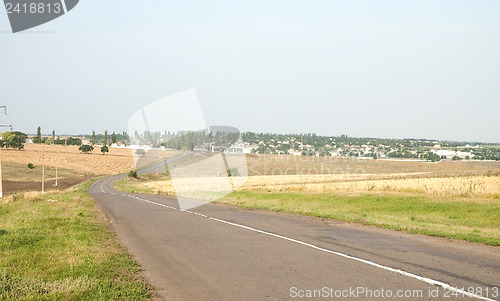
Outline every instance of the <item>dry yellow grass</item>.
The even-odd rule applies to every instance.
[[[499,180],[500,162],[450,161],[436,163],[409,161],[365,160],[350,158],[307,157],[301,158],[290,156],[266,155],[247,155],[247,166],[237,168],[240,174],[249,176],[243,184],[240,177],[233,177],[233,188],[243,191],[293,192],[350,194],[371,193],[418,194],[441,197],[500,198],[500,184]],[[172,194],[179,193],[214,193],[231,190],[226,177],[218,177],[214,170],[218,170],[217,164],[202,155],[189,158],[186,162],[179,162],[181,171],[185,167],[192,174],[170,171],[175,181],[164,180],[142,181],[137,184],[152,192]],[[202,163],[211,161],[207,168],[212,172],[206,172]],[[189,169],[189,164],[196,162],[196,168]]]
[[[0,204],[5,204],[10,203],[21,200],[28,202],[36,201],[41,199],[43,195],[41,192],[37,191],[28,191],[24,192],[21,192],[14,194],[9,195],[4,197],[0,199]]]
[[[346,193],[368,193],[379,192],[402,193],[409,193],[435,196],[448,198],[463,197],[469,197],[492,198],[500,199],[500,176],[469,176],[447,177],[413,178],[386,179],[356,180],[332,182],[316,182],[310,179],[306,179],[301,183],[294,183],[288,179],[280,179],[280,176],[262,177],[250,178],[242,189],[250,191],[260,191],[264,190],[276,192],[280,191],[291,192],[321,193],[325,192]]]
[[[377,178],[377,175],[354,175],[349,178],[331,175],[312,175],[302,176],[298,175],[284,176],[257,176],[249,177],[244,185],[239,188],[240,191],[300,192],[309,193],[326,193],[331,192],[343,194],[374,193],[406,193],[449,198],[463,197],[478,198],[489,198],[500,199],[500,176],[470,176],[448,177],[415,177],[423,174],[406,174],[405,178],[397,178],[391,179]],[[228,190],[226,178],[204,178],[203,180],[197,179],[176,179],[175,188],[192,192],[215,192]],[[175,194],[175,189],[172,180],[163,180],[142,183],[141,186],[156,193]],[[398,177],[403,175],[397,173]],[[390,175],[383,176],[388,178]]]
[[[349,181],[371,179],[381,175],[367,174],[335,175],[319,175],[298,175],[276,176],[269,175],[267,176],[254,176],[248,177],[244,182],[244,178],[236,177],[233,178],[238,188],[245,190],[266,190],[275,187],[297,186],[324,183],[329,183],[343,181]],[[191,178],[187,177],[185,178],[175,178],[175,186],[185,191],[216,191],[227,190],[227,177],[195,177]],[[162,192],[171,194],[174,193],[174,186],[172,180],[161,180],[142,183],[141,185],[145,188],[151,189],[156,192]],[[416,173],[414,174],[397,174],[397,176],[418,176],[422,173]],[[391,175],[384,175],[384,177],[391,177]]]

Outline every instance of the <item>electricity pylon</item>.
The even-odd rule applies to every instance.
[[[0,198],[3,198],[3,183],[2,178],[1,161],[1,154],[0,157]],[[11,124],[0,124],[0,127],[10,127],[11,133],[13,128]],[[7,107],[4,105],[0,105],[0,109],[4,109],[4,114],[7,115]]]

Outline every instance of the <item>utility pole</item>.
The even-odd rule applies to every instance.
[[[3,188],[2,177],[1,162],[1,155],[0,158],[0,198],[3,198]]]
[[[301,154],[303,157],[304,151],[303,138],[303,134],[301,134]]]
[[[45,166],[45,161],[44,157],[45,151],[45,146],[43,146],[42,155],[42,189],[41,191],[43,195],[45,189],[44,189],[45,187],[44,183],[45,171],[44,172]]]
[[[1,174],[2,176],[1,163],[1,156],[0,158],[0,198],[3,198],[3,188]]]
[[[64,162],[66,165],[67,161],[67,142],[68,136],[66,133],[65,140],[65,144],[64,151],[65,149],[64,154],[65,154],[64,158]]]
[[[3,198],[3,183],[2,178],[1,161],[1,155],[0,158],[0,198]],[[11,124],[0,124],[0,127],[10,127],[11,133],[13,128]],[[7,107],[4,105],[0,105],[0,109],[4,109],[4,114],[7,115]],[[10,121],[10,118],[9,119]]]
[[[56,158],[55,162],[56,166],[55,175],[56,176],[55,183],[55,187],[58,187],[58,158]]]

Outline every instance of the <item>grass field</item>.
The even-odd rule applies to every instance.
[[[218,202],[253,209],[261,209],[347,221],[408,232],[477,242],[500,247],[500,200],[480,200],[472,202],[466,199],[460,200],[442,200],[425,196],[411,195],[396,195],[362,194],[351,196],[341,195],[330,193],[314,193],[237,191]]]
[[[91,181],[60,193],[42,195],[37,192],[27,192],[14,194],[4,198],[0,207],[0,300],[144,300],[151,297],[152,290],[143,280],[140,275],[140,268],[120,245],[102,213],[96,209],[93,199],[86,193]]]
[[[130,178],[124,178],[114,182],[114,186],[119,190],[124,191],[131,193],[147,193],[151,194],[152,193],[159,194],[168,195],[168,191],[153,190],[149,188],[149,184],[159,182],[163,183],[165,182],[171,185],[170,181],[166,182],[167,178],[165,175],[157,174],[142,174],[139,179]]]
[[[405,194],[405,193],[440,197],[443,199],[448,199],[458,197],[468,198],[472,200],[479,198],[485,198],[500,199],[500,176],[496,175],[482,176],[427,177],[410,174],[406,177],[386,175],[379,178],[374,175],[365,175],[364,177],[347,179],[331,178],[324,176],[315,177],[311,176],[269,176],[253,177],[249,178],[243,187],[243,190],[252,191],[294,192],[313,193],[335,193],[344,195],[366,193],[390,193]]]
[[[262,209],[321,217],[353,222],[415,233],[458,239],[498,246],[500,245],[500,178],[498,162],[475,162],[469,161],[432,163],[420,162],[346,159],[345,161],[334,161],[329,164],[345,169],[350,166],[352,171],[362,167],[366,172],[336,173],[316,173],[276,175],[259,175],[249,176],[244,185],[218,202],[253,209]],[[173,183],[166,175],[148,175],[138,179],[123,179],[116,184],[117,188],[131,192],[175,195]],[[176,179],[176,188],[181,187],[184,192],[191,189],[192,195],[209,196],[224,188],[224,178],[211,177],[200,180]],[[276,171],[297,168],[294,157],[279,161],[275,156],[271,163]],[[248,161],[250,171],[252,163],[255,172],[257,161],[261,172],[270,168],[265,166],[267,160],[255,159]],[[318,162],[302,162],[302,168],[313,169]]]
[[[495,174],[485,176],[426,177],[425,174],[406,174],[407,177],[401,177],[401,174],[393,175],[380,175],[379,179],[376,175],[365,175],[345,178],[337,176],[321,175],[312,175],[302,176],[298,175],[282,176],[258,176],[248,177],[244,185],[237,190],[248,191],[312,193],[335,193],[340,195],[373,194],[413,194],[440,197],[444,200],[457,197],[475,201],[483,199],[495,199],[500,200],[500,176]],[[172,181],[165,177],[157,176],[149,176],[136,184],[135,189],[145,192],[149,191],[158,194],[174,195],[175,191]],[[188,178],[177,180],[177,188],[181,187],[185,191],[191,190],[202,192],[217,191],[225,182],[224,178],[218,178],[212,177],[194,181]],[[126,185],[130,186],[134,183],[121,182],[117,185]],[[204,185],[195,185],[200,182]]]

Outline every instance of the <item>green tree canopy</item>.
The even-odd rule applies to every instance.
[[[105,145],[101,147],[101,152],[104,154],[109,152],[108,146]]]
[[[79,148],[79,150],[83,153],[89,153],[93,151],[94,149],[94,147],[90,145],[81,145]]]
[[[34,143],[41,143],[43,142],[41,136],[41,128],[39,125],[37,129],[37,134],[36,136],[33,140]]]
[[[5,132],[1,134],[2,138],[1,142],[0,143],[1,147],[19,149],[17,150],[21,150],[24,148],[24,144],[28,136],[24,133],[16,131],[17,132]]]

